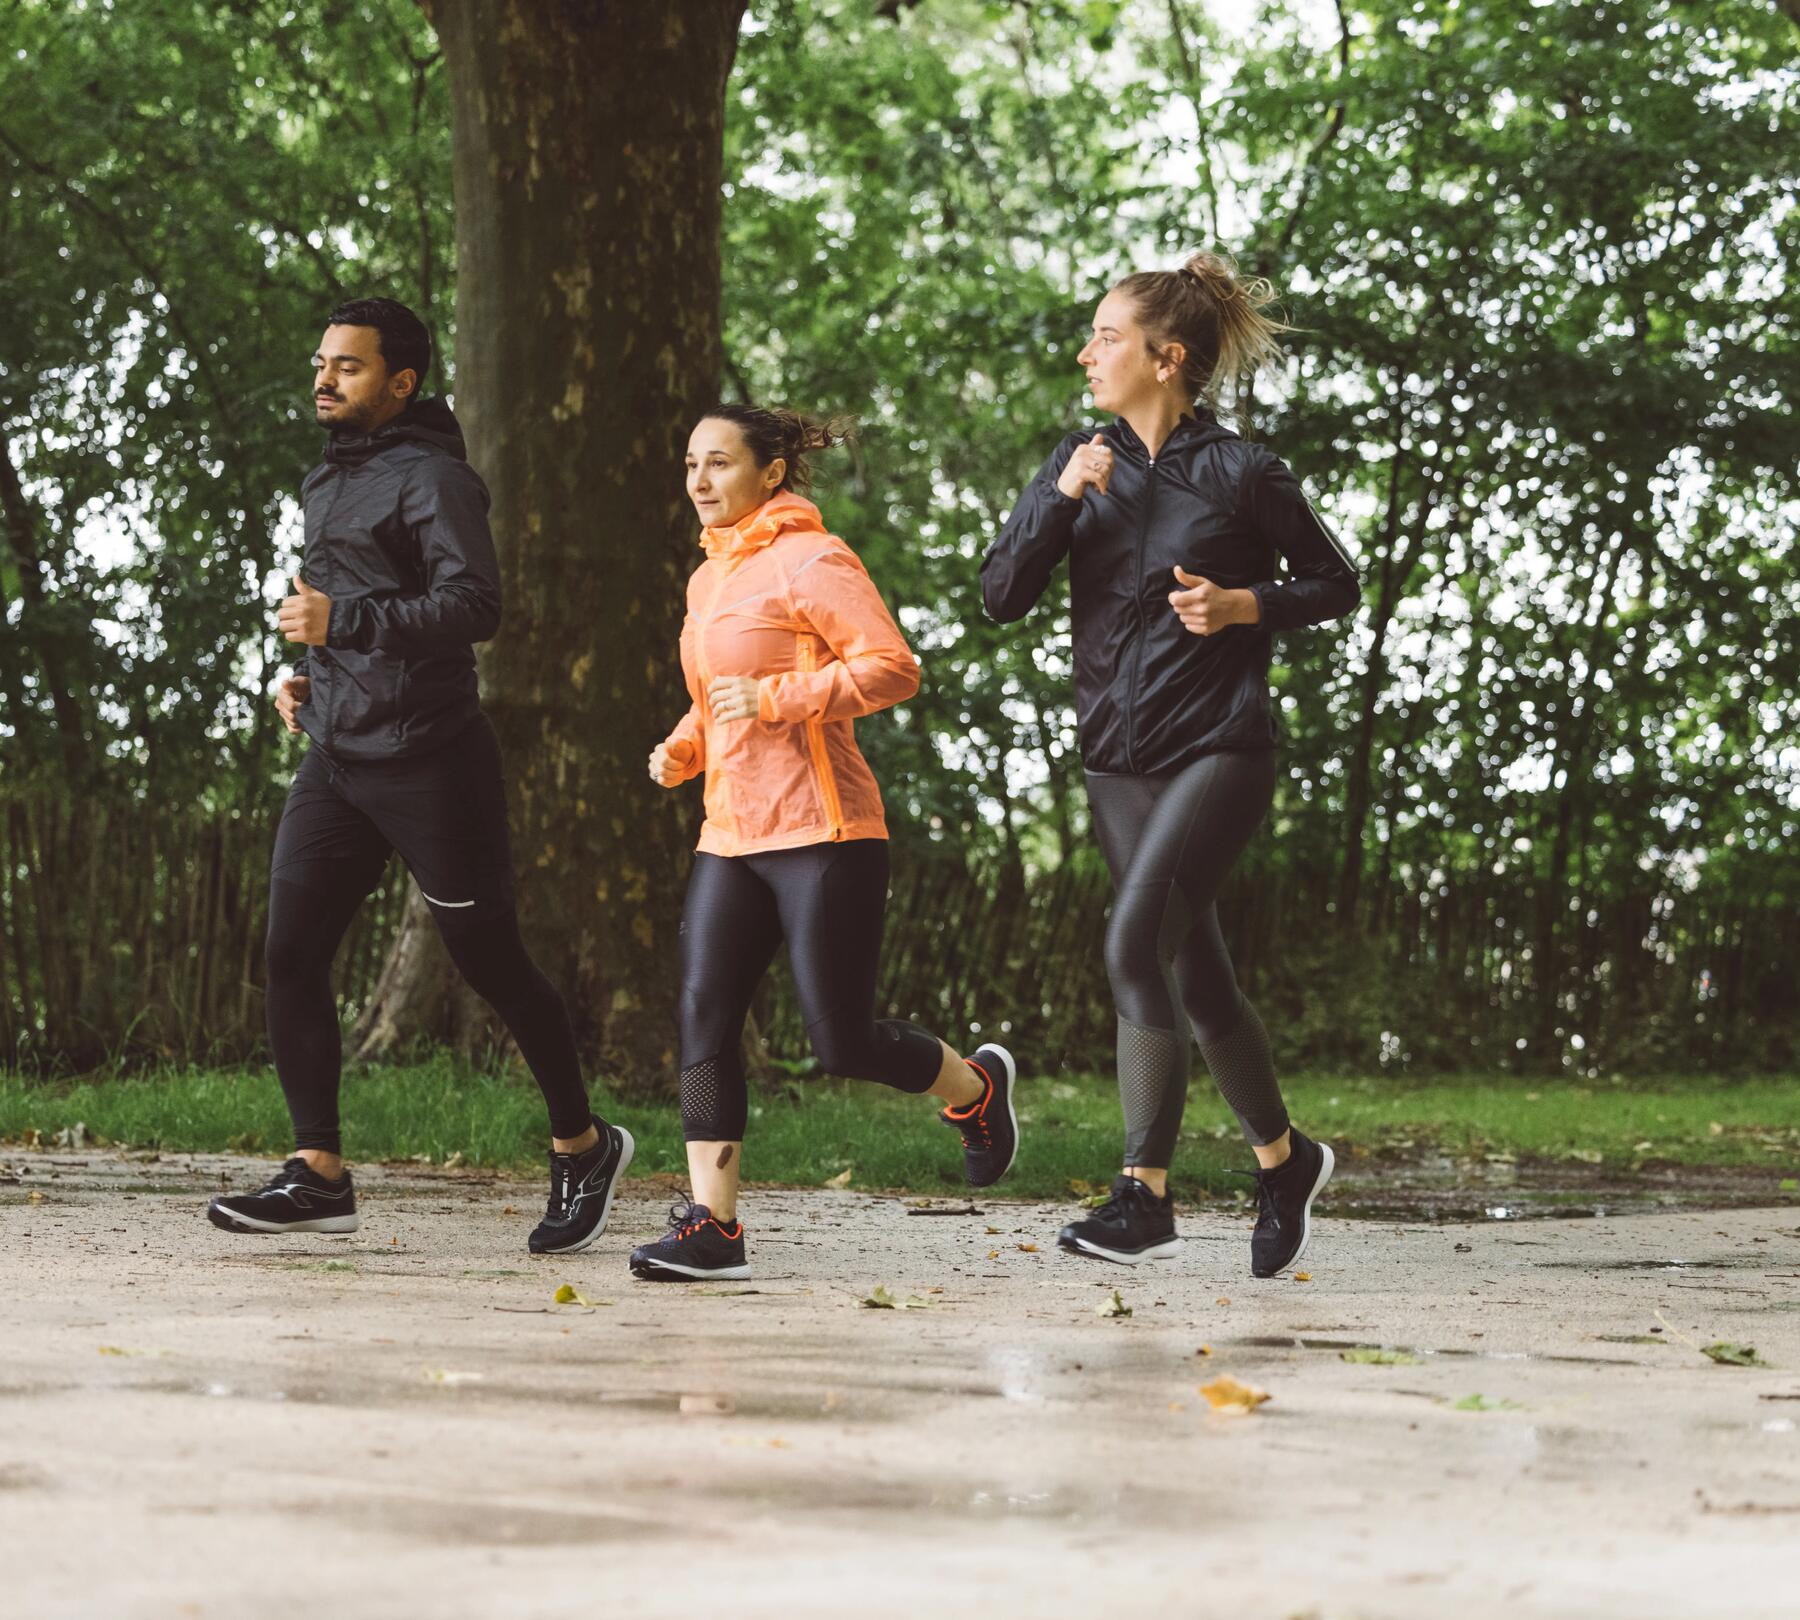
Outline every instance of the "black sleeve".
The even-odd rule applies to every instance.
[[[1259,599],[1262,625],[1273,632],[1326,622],[1352,612],[1360,598],[1360,581],[1354,564],[1312,507],[1295,475],[1278,457],[1259,447],[1253,449],[1238,496],[1241,515],[1288,563],[1289,580],[1258,582],[1249,586]]]
[[[417,545],[426,587],[422,595],[333,600],[326,646],[362,652],[381,650],[402,656],[423,657],[453,652],[492,638],[500,623],[501,601],[498,566],[488,522],[488,493],[481,479],[467,463],[448,456],[423,457],[408,477],[401,496],[400,518]]]
[[[980,567],[984,602],[988,615],[1002,624],[1022,619],[1041,597],[1057,564],[1068,551],[1081,501],[1063,494],[1055,484],[1076,448],[1092,436],[1078,431],[1066,437],[1023,491]]]

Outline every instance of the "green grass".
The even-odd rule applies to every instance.
[[[1800,1177],[1800,1086],[1793,1077],[1564,1083],[1468,1076],[1457,1079],[1294,1078],[1285,1087],[1294,1119],[1339,1147],[1403,1160],[1436,1151],[1460,1160],[1496,1155],[1600,1164],[1619,1172],[1649,1162],[1767,1168],[1773,1193],[1781,1179]],[[0,1140],[50,1142],[77,1122],[102,1141],[162,1149],[281,1154],[289,1141],[286,1113],[272,1071],[171,1069],[149,1075],[50,1082],[0,1073]],[[961,1189],[956,1139],[935,1120],[932,1103],[853,1083],[813,1079],[753,1097],[745,1166],[754,1181],[816,1186],[849,1169],[855,1187],[952,1194]],[[489,1168],[535,1168],[547,1144],[542,1103],[528,1079],[477,1072],[446,1058],[416,1065],[376,1068],[347,1076],[342,1101],[347,1148],[354,1160],[447,1160]],[[1006,1189],[1016,1196],[1066,1197],[1072,1180],[1104,1184],[1116,1166],[1120,1143],[1119,1109],[1110,1081],[1025,1079],[1020,1104],[1031,1137]],[[1178,1173],[1184,1190],[1242,1187],[1230,1174],[1252,1163],[1227,1112],[1199,1075],[1188,1106]],[[676,1107],[615,1100],[597,1088],[596,1103],[637,1137],[639,1171],[681,1174],[685,1166]]]

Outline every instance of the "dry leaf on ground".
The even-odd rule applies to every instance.
[[[1508,1410],[1524,1410],[1520,1404],[1503,1398],[1490,1398],[1476,1392],[1450,1404],[1452,1410],[1482,1412]]]
[[[1716,1363],[1748,1367],[1767,1367],[1771,1365],[1759,1356],[1754,1346],[1722,1341],[1701,1347],[1701,1352]]]
[[[860,1305],[866,1308],[885,1309],[905,1309],[928,1308],[931,1302],[912,1293],[902,1298],[895,1296],[884,1286],[877,1286],[871,1293],[860,1300]]]
[[[1249,1413],[1272,1397],[1269,1393],[1254,1386],[1246,1384],[1228,1375],[1220,1375],[1206,1384],[1198,1386],[1198,1391],[1215,1411],[1230,1413]]]
[[[601,1299],[592,1299],[583,1295],[570,1284],[562,1284],[556,1291],[553,1297],[556,1304],[574,1303],[581,1306],[596,1307],[610,1306],[613,1302]]]

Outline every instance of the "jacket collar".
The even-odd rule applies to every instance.
[[[818,508],[810,501],[790,491],[778,493],[748,514],[736,524],[728,527],[706,527],[701,531],[700,542],[710,560],[732,560],[764,549],[786,532],[823,533],[822,518]]]
[[[1213,411],[1203,404],[1196,404],[1191,415],[1184,416],[1177,421],[1158,453],[1164,456],[1185,444],[1196,443],[1228,433],[1221,425]],[[1124,447],[1148,459],[1147,447],[1125,419],[1121,416],[1115,417],[1113,425]]]
[[[401,413],[373,433],[333,433],[327,437],[324,460],[333,465],[360,465],[382,451],[398,443],[414,442],[426,444],[460,459],[466,459],[466,447],[461,428],[447,402],[441,396],[418,399]]]

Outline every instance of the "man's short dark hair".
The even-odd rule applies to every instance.
[[[328,325],[368,326],[377,332],[378,347],[391,374],[410,368],[416,373],[415,397],[422,388],[432,360],[432,340],[426,325],[409,307],[395,300],[384,298],[365,298],[343,301],[328,315]]]

